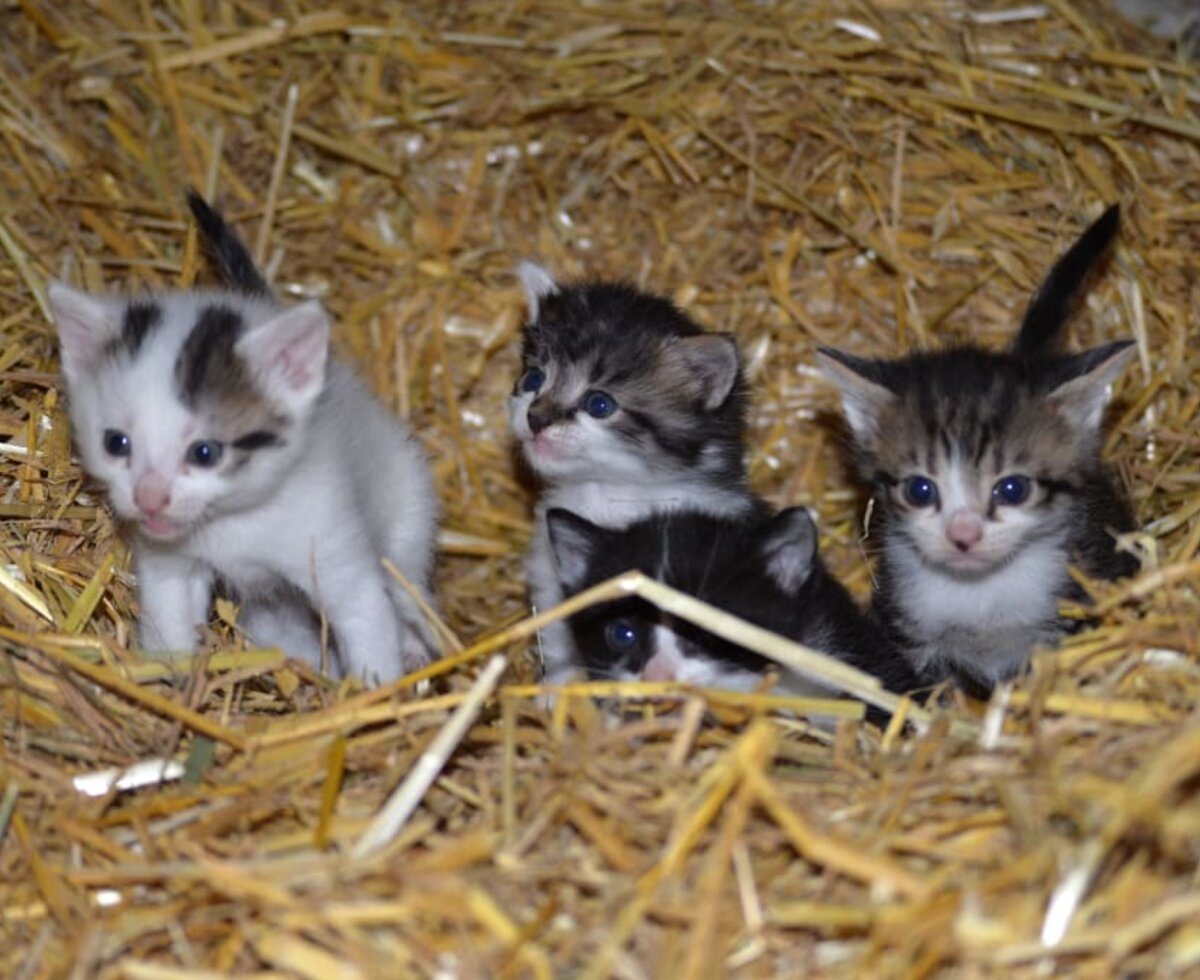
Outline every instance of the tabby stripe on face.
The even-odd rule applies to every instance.
[[[228,307],[215,305],[203,307],[178,356],[175,366],[176,388],[182,401],[193,409],[203,398],[216,398],[222,400],[253,399],[257,398],[241,363],[234,354],[235,345],[246,325],[240,313]]]
[[[148,335],[162,322],[162,310],[156,303],[149,301],[133,301],[127,306],[123,320],[119,343],[131,358],[137,355]]]
[[[618,434],[626,438],[635,437],[639,429],[650,437],[659,448],[672,457],[690,464],[698,457],[703,447],[693,438],[689,438],[686,432],[668,431],[649,414],[625,407],[624,414],[626,419],[635,424],[634,431],[629,431],[630,427],[620,426],[617,430]]]

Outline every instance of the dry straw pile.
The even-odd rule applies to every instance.
[[[904,0],[832,3],[365,3],[10,1],[0,5],[0,518],[0,975],[7,977],[544,977],[1197,975],[1200,970],[1200,664],[1197,660],[1200,364],[1194,343],[1200,296],[1200,69],[1087,0],[1021,6]],[[1133,334],[1141,360],[1120,383],[1107,449],[1147,531],[1130,542],[1145,562],[1137,580],[1094,589],[1102,618],[988,706],[950,699],[920,724],[880,733],[849,716],[830,734],[757,698],[689,692],[662,702],[633,701],[617,720],[581,688],[547,715],[536,701],[520,570],[532,495],[515,468],[503,416],[523,309],[511,270],[529,256],[565,275],[620,276],[673,296],[706,325],[738,333],[753,375],[752,480],[771,500],[815,507],[832,567],[865,596],[870,578],[858,540],[862,507],[841,453],[832,392],[810,370],[817,343],[882,354],[961,337],[1003,345],[1041,274],[1105,202],[1126,206],[1119,249],[1071,329],[1076,347]],[[321,295],[340,318],[336,344],[429,447],[446,510],[439,588],[458,655],[437,664],[419,691],[410,680],[374,692],[332,683],[272,652],[245,649],[224,606],[201,656],[174,666],[141,659],[129,645],[134,597],[127,555],[99,496],[73,464],[44,282],[59,274],[92,288],[186,284],[207,276],[182,204],[189,182],[215,195],[287,295]],[[142,788],[103,777],[151,759]],[[440,746],[449,757],[437,770],[416,761]]]

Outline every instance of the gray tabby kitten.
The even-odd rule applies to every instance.
[[[329,357],[330,317],[316,300],[285,308],[272,296],[241,242],[199,196],[188,201],[229,288],[128,296],[94,296],[55,282],[49,291],[68,388],[74,436],[85,470],[105,486],[117,514],[130,529],[138,576],[141,644],[151,649],[192,650],[207,619],[214,586],[219,582],[244,604],[242,624],[254,640],[319,662],[320,646],[315,609],[327,612],[339,666],[348,674],[383,682],[420,666],[433,656],[425,625],[413,602],[380,566],[387,555],[419,589],[428,590],[436,526],[436,501],[425,457],[405,428],[370,396],[347,367]]]
[[[602,527],[619,528],[652,513],[684,507],[715,515],[748,512],[756,505],[747,488],[743,460],[743,383],[737,346],[732,336],[706,333],[667,300],[615,283],[584,283],[561,286],[542,268],[525,262],[518,271],[529,302],[523,336],[523,369],[509,400],[509,419],[525,459],[542,483],[527,568],[532,600],[538,610],[550,609],[564,598],[545,521],[548,510],[562,507]],[[563,683],[583,666],[567,625],[559,621],[540,635],[546,682]]]
[[[995,353],[968,346],[887,360],[867,360],[828,348],[818,354],[822,369],[839,388],[854,441],[856,467],[872,487],[881,546],[874,613],[900,642],[918,673],[931,682],[949,676],[979,695],[1024,668],[1034,645],[1056,643],[1071,626],[1058,612],[1059,600],[1083,597],[1067,570],[1072,563],[1091,576],[1110,579],[1136,572],[1137,561],[1115,549],[1114,534],[1133,530],[1134,520],[1099,458],[1102,420],[1113,384],[1135,353],[1130,340],[1119,341],[1074,355],[1052,354],[1075,300],[1116,233],[1120,213],[1114,205],[1097,220],[1055,266],[1033,300],[1011,351]]]

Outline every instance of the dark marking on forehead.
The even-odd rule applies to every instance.
[[[147,300],[134,300],[126,307],[119,340],[117,342],[131,358],[136,357],[147,337],[162,322],[162,311],[157,303]]]
[[[265,430],[256,430],[235,439],[232,443],[233,449],[250,452],[266,448],[281,447],[285,441],[276,433]]]
[[[178,356],[175,366],[176,390],[184,403],[193,409],[202,401],[258,400],[245,369],[235,353],[235,345],[245,328],[245,321],[239,312],[227,306],[214,305],[203,307]]]

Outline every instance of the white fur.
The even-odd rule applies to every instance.
[[[917,645],[914,660],[919,671],[933,664],[957,664],[993,682],[1012,675],[1024,665],[1034,645],[1054,641],[1062,632],[1056,621],[1058,598],[1067,580],[1064,532],[1025,542],[1007,562],[977,576],[968,576],[930,563],[899,537],[889,540],[887,557],[897,581],[910,584],[894,590],[893,601],[898,605],[907,630]]]
[[[538,264],[525,260],[518,265],[517,273],[526,296],[528,317],[532,320],[537,318],[542,300],[546,297],[558,292],[560,287],[550,272]]]
[[[419,588],[427,588],[434,545],[436,502],[425,457],[403,425],[374,400],[345,366],[325,360],[324,314],[314,303],[283,310],[271,302],[223,292],[185,292],[151,297],[163,310],[163,323],[151,331],[133,362],[96,356],[118,331],[126,299],[93,297],[56,285],[49,293],[60,331],[75,439],[86,471],[106,485],[116,513],[133,525],[144,646],[190,651],[207,616],[212,587],[218,577],[232,586],[248,608],[267,603],[285,582],[326,612],[347,673],[384,681],[418,666],[430,656],[429,636],[415,605],[380,566],[385,555]],[[187,466],[183,455],[192,440],[208,437],[205,419],[178,401],[172,376],[175,359],[201,308],[216,301],[239,310],[252,326],[238,345],[239,353],[257,347],[256,327],[286,320],[288,339],[281,345],[263,341],[264,358],[282,357],[259,381],[294,421],[283,430],[286,445],[257,451],[238,472]],[[169,481],[171,501],[162,515],[171,530],[152,535],[132,495],[137,481],[149,472]],[[113,458],[102,447],[107,427],[128,433],[133,448],[129,458]],[[277,630],[289,643],[306,634],[299,626]],[[251,614],[247,622],[269,627],[273,617]],[[295,654],[315,657],[315,639]],[[277,636],[252,634],[259,643],[275,644]],[[80,331],[81,316],[91,327]]]
[[[668,625],[657,624],[651,634],[652,654],[640,676],[627,671],[621,671],[618,679],[627,681],[654,680],[676,681],[700,687],[745,692],[754,691],[762,685],[765,676],[760,672],[740,668],[689,652],[678,633]],[[834,692],[780,666],[776,685],[768,693],[798,697],[832,697]]]

